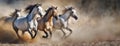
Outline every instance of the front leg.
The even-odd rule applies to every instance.
[[[44,38],[48,38],[48,34],[45,30],[44,28],[43,32],[44,32],[46,36],[41,36]]]
[[[33,35],[30,28],[29,28],[28,32],[29,32],[33,40],[33,38],[35,38],[35,36],[33,36]]]
[[[61,30],[63,33],[63,39],[66,35],[66,34],[63,29],[62,27]]]
[[[35,36],[34,37],[32,33],[33,27],[32,25],[33,25],[32,21],[28,21],[28,31],[32,38],[32,39],[36,37]]]
[[[38,31],[37,29],[33,29],[33,30],[35,33],[33,37],[34,39],[36,35],[37,35]]]
[[[69,35],[66,36],[65,38],[66,38],[72,34],[72,29],[71,29],[67,27],[65,28],[69,31],[70,31]]]
[[[52,35],[52,29],[50,29],[46,30],[49,32],[50,36],[51,39]]]
[[[34,30],[35,34],[33,37],[35,37],[37,35],[38,31],[37,27],[38,29],[37,25],[38,27],[38,24],[36,20],[34,22],[33,32]]]
[[[18,38],[20,38],[18,31],[19,30],[13,23],[13,28],[16,33]]]

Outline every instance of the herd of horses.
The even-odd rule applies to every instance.
[[[27,31],[30,35],[33,40],[36,36],[38,32],[38,31],[42,31],[46,34],[41,37],[46,38],[50,37],[51,39],[52,35],[52,32],[55,30],[61,30],[63,32],[64,36],[63,37],[65,38],[69,36],[70,36],[71,32],[72,34],[72,29],[69,28],[68,25],[69,24],[68,21],[70,17],[73,17],[76,21],[78,18],[76,15],[76,11],[73,7],[69,7],[65,8],[62,12],[64,13],[58,15],[57,8],[58,7],[52,6],[48,8],[49,9],[43,10],[44,9],[40,6],[42,6],[42,4],[40,4],[36,3],[38,4],[33,4],[26,7],[24,11],[29,14],[25,15],[26,16],[21,15],[21,10],[19,9],[15,9],[15,11],[11,14],[12,18],[13,22],[12,20],[12,25],[14,30],[19,38],[20,38],[18,31],[21,30],[22,31],[22,35],[23,34]],[[69,31],[70,31],[69,35],[66,35],[65,31],[63,30],[65,29]],[[39,18],[37,15],[37,14],[40,16]]]

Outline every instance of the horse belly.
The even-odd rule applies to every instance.
[[[18,29],[23,30],[27,30],[28,29],[28,25],[27,22],[16,22],[15,25]]]
[[[61,28],[62,24],[61,24],[60,20],[56,20],[58,21],[54,21],[53,26],[53,27],[57,29],[58,27],[58,29]]]
[[[45,23],[43,21],[39,21],[41,22],[38,22],[38,29],[40,30],[44,30],[45,26]]]

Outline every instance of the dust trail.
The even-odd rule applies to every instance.
[[[50,41],[52,45],[53,43],[55,43],[56,42],[57,44],[57,40],[58,41],[62,42],[61,41],[64,43],[65,42],[67,43],[69,41],[74,42],[87,41],[108,40],[112,40],[119,39],[120,33],[120,18],[119,20],[120,16],[120,1],[118,0],[34,0],[36,1],[32,0],[27,1],[29,0],[0,0],[0,16],[8,16],[10,12],[11,13],[16,8],[24,9],[27,5],[37,3],[42,3],[43,5],[42,7],[45,9],[52,5],[57,6],[60,14],[61,14],[61,10],[62,10],[67,6],[71,6],[76,7],[74,8],[78,11],[77,14],[79,15],[77,15],[79,18],[80,19],[76,21],[72,19],[70,19],[70,26],[69,26],[72,30],[73,28],[73,32],[71,36],[63,41],[58,38],[62,36],[62,32],[60,31],[56,31],[53,36],[52,40]],[[55,41],[52,43],[51,41]],[[43,40],[42,40],[43,42],[45,41]],[[46,39],[47,43],[49,40],[47,41]],[[39,42],[41,42],[40,40]],[[9,2],[10,1],[12,2]]]

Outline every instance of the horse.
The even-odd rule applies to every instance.
[[[28,31],[32,38],[32,39],[35,38],[35,37],[37,34],[38,29],[37,28],[38,24],[36,18],[37,18],[36,15],[37,14],[41,15],[41,10],[40,12],[41,8],[41,4],[33,4],[35,5],[30,5],[25,8],[25,11],[29,11],[27,16],[25,16],[17,17],[13,22],[13,28],[15,31],[18,37],[20,38],[19,33],[18,35],[18,30],[21,30],[22,32],[23,35],[25,31]],[[35,33],[33,36],[32,31],[36,32]]]
[[[16,16],[16,14],[20,15],[21,9],[14,9],[16,10],[12,12],[9,16],[5,16],[0,18],[0,21],[3,20],[5,24],[6,23],[12,23]]]
[[[52,34],[51,32],[53,27],[53,18],[54,16],[57,20],[57,7],[52,6],[50,7],[46,10],[46,14],[40,19],[38,21],[38,29],[39,31],[43,31],[46,35],[41,37],[46,38],[48,37],[48,33],[47,32],[48,30],[51,38]]]
[[[63,33],[64,34],[63,37],[65,37],[65,38],[71,35],[72,31],[73,30],[69,28],[68,25],[69,24],[68,21],[70,18],[71,17],[72,17],[76,20],[79,18],[75,15],[78,15],[76,14],[76,10],[72,7],[67,7],[69,8],[65,8],[63,11],[63,14],[58,16],[58,17],[57,21],[54,17],[53,20],[53,29],[55,30],[60,29]],[[68,36],[65,36],[66,34],[63,29],[66,29],[71,32],[70,33]]]

